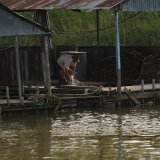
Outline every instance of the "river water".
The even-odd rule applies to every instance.
[[[106,107],[102,109],[100,108],[94,108],[86,107],[78,108],[72,111],[66,109],[64,112],[56,114],[51,114],[47,115],[46,112],[39,114],[8,115],[4,116],[0,119],[0,160],[160,160],[160,105],[155,106],[142,106],[138,107],[130,106],[123,106],[118,108]]]

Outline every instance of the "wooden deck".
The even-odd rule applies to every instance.
[[[47,90],[41,87],[39,87],[39,94],[37,95],[44,95],[41,97],[45,96],[45,99],[37,99],[37,101],[27,100],[27,96],[28,97],[32,96],[35,97],[37,91],[36,87],[28,88],[24,89],[25,93],[24,98],[25,96],[24,105],[20,105],[20,103],[18,99],[18,97],[13,99],[13,98],[9,100],[10,104],[8,106],[8,102],[6,98],[5,100],[5,95],[2,96],[0,100],[0,104],[1,112],[7,112],[21,110],[25,110],[46,109],[52,109],[53,111],[57,111],[62,108],[67,107],[76,107],[81,102],[86,102],[92,105],[102,107],[108,103],[109,102],[114,102],[116,103],[120,101],[124,101],[129,100],[133,102],[133,104],[142,104],[141,100],[144,99],[148,99],[160,97],[160,84],[149,84],[145,84],[143,87],[143,93],[142,90],[142,86],[140,85],[128,86],[121,86],[122,92],[119,96],[116,92],[117,87],[108,87],[98,86],[100,87],[94,86],[74,86],[70,85],[62,86],[58,88],[54,86],[52,86],[52,94],[48,96]],[[17,88],[10,88],[10,92],[18,92]],[[0,90],[4,92],[5,91],[5,87],[0,87]]]
[[[141,85],[135,85],[131,86],[124,86],[121,87],[122,93],[124,88],[125,87],[126,87],[126,88],[131,90],[133,92],[141,92]],[[151,84],[144,84],[144,91],[148,91],[153,90],[153,85]],[[155,84],[155,88],[156,90],[160,90],[160,84],[156,83]],[[109,91],[109,87],[103,87],[103,91]],[[117,88],[116,87],[112,87],[112,90],[116,90]]]

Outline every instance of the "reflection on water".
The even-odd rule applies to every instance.
[[[89,108],[77,109],[72,112],[68,111],[54,115],[48,115],[43,114],[39,115],[16,115],[3,117],[0,121],[0,160],[41,160],[45,159],[50,160],[152,160],[160,160],[160,154],[160,105],[153,107],[141,107],[137,108],[133,107],[109,108],[99,109],[101,108]]]

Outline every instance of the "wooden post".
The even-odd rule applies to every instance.
[[[22,93],[23,97],[25,93],[24,87],[24,83],[22,83]]]
[[[141,91],[143,94],[144,90],[144,80],[142,78],[141,83]],[[142,104],[144,104],[144,99],[142,99]]]
[[[116,60],[117,74],[117,93],[120,94],[121,94],[121,67],[120,52],[120,44],[119,29],[119,21],[118,23],[119,17],[119,15],[118,6],[115,10],[115,26],[116,40]]]
[[[22,93],[22,89],[21,80],[20,65],[19,55],[18,48],[18,43],[17,36],[15,36],[15,46],[16,58],[16,62],[17,76],[18,83],[19,97],[20,104],[23,105],[24,103],[23,104]]]
[[[25,89],[24,88],[24,83],[22,83],[22,101],[24,102]]]
[[[155,79],[152,79],[152,88],[154,92],[155,90]]]
[[[116,106],[117,107],[121,107],[121,101],[117,101],[115,102]]]
[[[144,80],[142,78],[141,83],[141,92],[144,92]]]
[[[26,84],[29,84],[29,61],[28,63],[29,59],[28,56],[29,56],[27,51],[24,51],[24,72],[25,76],[24,74],[25,79],[24,80]]]
[[[48,86],[47,85],[47,79],[46,81],[47,77],[47,76],[45,64],[45,56],[44,52],[41,53],[42,59],[42,63],[43,77],[44,87]]]
[[[10,106],[9,91],[9,87],[7,86],[6,85],[6,90],[7,102],[8,106]]]
[[[154,92],[155,90],[155,79],[152,79],[152,88]],[[155,104],[155,96],[153,99],[153,103]]]
[[[0,108],[0,118],[1,116],[1,106]]]
[[[100,105],[102,109],[104,106],[103,101],[103,97],[104,96],[100,95]]]
[[[111,85],[109,86],[108,97],[110,95],[111,89]]]
[[[37,83],[36,88],[36,92],[38,95],[39,91],[39,85]]]
[[[13,56],[13,52],[10,51],[10,57],[11,55],[10,59],[10,63],[11,69],[10,67],[11,71],[11,77],[13,83],[15,78],[14,75],[14,69],[13,64],[14,60]]]
[[[49,57],[48,50],[47,35],[44,35],[44,53],[45,67],[47,79],[47,84],[46,82],[47,87],[46,85],[48,92],[49,93],[51,93],[51,83],[50,72]]]
[[[36,86],[36,102],[38,100],[39,88],[38,83]],[[48,98],[47,99],[48,101]]]

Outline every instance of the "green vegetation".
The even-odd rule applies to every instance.
[[[53,43],[56,45],[97,45],[96,21],[96,10],[88,11],[84,10],[80,12],[75,12],[67,10],[50,10],[49,13],[50,17],[51,29],[56,33],[53,33]],[[120,25],[119,26],[121,45],[160,45],[159,33],[160,35],[160,17],[158,12],[146,12],[138,13],[124,12],[120,12],[119,17],[119,21]],[[114,12],[107,10],[102,10],[99,12],[100,24],[100,45],[104,46],[111,45],[115,45],[115,30],[114,26],[115,22]]]
[[[53,45],[71,45],[97,46],[96,18],[96,10],[83,10],[79,12],[68,10],[49,10],[50,26],[51,30],[53,31],[52,36]],[[160,44],[160,40],[159,36],[160,32],[160,17],[158,12],[144,12],[140,13],[126,12],[120,12],[119,17],[119,25],[120,37],[121,45],[151,45],[155,46]],[[115,45],[115,30],[114,26],[115,22],[114,12],[109,10],[100,10],[99,13],[100,35],[100,45],[102,46]],[[34,45],[34,36],[22,36],[18,39],[20,39],[20,45]],[[13,40],[9,41],[8,37],[0,37],[0,46],[4,46],[13,45]],[[31,19],[32,19],[32,12],[28,13],[19,13]]]

